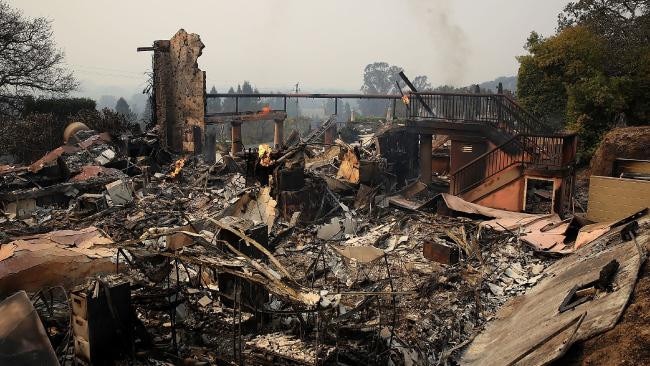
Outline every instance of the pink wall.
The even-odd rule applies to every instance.
[[[522,176],[498,190],[498,191],[491,193],[485,197],[474,202],[475,203],[488,207],[507,210],[511,211],[520,212],[524,210],[525,192],[526,186],[525,181],[526,175]],[[551,179],[554,183],[554,188],[553,197],[556,202],[560,199],[559,194],[562,182],[562,178],[551,178],[545,177],[527,176],[529,179],[542,179],[546,180]],[[553,210],[555,210],[555,206],[554,204]]]
[[[523,211],[523,199],[525,182],[523,176],[506,185],[499,190],[490,194],[483,198],[474,203],[488,207],[518,212]]]

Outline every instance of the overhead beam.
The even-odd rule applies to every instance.
[[[287,118],[287,113],[283,111],[272,111],[268,112],[245,112],[234,114],[224,114],[220,113],[208,114],[205,115],[205,122],[209,124],[231,123],[235,122],[239,123],[255,121],[274,120],[283,120]]]
[[[429,114],[434,115],[435,115],[429,106],[418,93],[418,91],[408,78],[406,76],[403,71],[399,71],[399,75],[416,96],[416,97],[421,104]]]
[[[330,94],[308,93],[254,93],[242,94],[220,93],[207,93],[205,98],[285,98],[302,98],[325,99],[332,99],[336,98],[341,99],[401,99],[401,95],[397,94]]]

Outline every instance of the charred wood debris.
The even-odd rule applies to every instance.
[[[434,197],[446,189],[443,176],[427,187],[417,182],[416,176],[403,175],[405,164],[378,155],[379,131],[350,146],[339,140],[332,146],[295,139],[290,147],[249,149],[235,157],[219,152],[215,163],[207,164],[202,156],[172,154],[162,148],[154,132],[135,136],[111,136],[82,129],[66,144],[28,166],[0,165],[2,211],[1,215],[0,290],[3,299],[25,289],[40,318],[59,363],[127,364],[366,365],[456,364],[461,353],[507,299],[523,294],[544,276],[544,269],[557,259],[522,241],[517,230],[493,230],[479,225],[485,218],[478,215],[437,215]]]

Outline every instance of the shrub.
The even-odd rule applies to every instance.
[[[21,163],[30,163],[38,159],[46,153],[62,145],[63,141],[63,131],[70,122],[76,121],[84,123],[91,129],[101,132],[108,132],[114,135],[136,130],[139,126],[129,124],[124,117],[106,108],[100,112],[92,108],[92,110],[80,110],[75,114],[66,118],[62,118],[54,114],[35,113],[18,117],[6,117],[0,121],[0,152],[12,155]]]
[[[24,101],[22,115],[27,116],[34,114],[52,114],[56,119],[65,120],[69,117],[75,115],[84,110],[96,110],[96,103],[94,100],[87,98],[39,98],[27,97]]]

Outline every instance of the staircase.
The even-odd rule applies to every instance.
[[[337,120],[337,116],[334,114],[332,114],[329,119],[328,119],[317,129],[313,131],[304,138],[303,141],[305,143],[309,143],[313,142],[317,139],[328,129],[335,124]]]
[[[435,134],[450,133],[461,135],[487,137],[496,147],[451,173],[450,180],[450,193],[463,197],[467,201],[476,202],[499,190],[533,170],[551,172],[564,170],[573,162],[574,156],[565,156],[566,144],[575,144],[575,136],[555,134],[547,127],[505,94],[459,94],[437,93],[417,93],[420,98],[410,98],[409,109],[409,122],[420,130],[429,127]],[[427,104],[428,108],[424,107],[422,103]]]
[[[516,135],[509,140],[475,159],[451,174],[450,193],[461,196],[465,196],[470,192],[474,190],[473,194],[465,198],[471,201],[475,201],[517,179],[523,175],[525,169],[563,169],[563,156],[564,136],[546,136]],[[486,182],[490,182],[489,187],[481,186]],[[500,179],[495,179],[498,175]],[[500,174],[505,172],[509,174]]]

